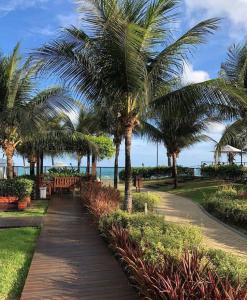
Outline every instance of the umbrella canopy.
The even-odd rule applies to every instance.
[[[227,145],[223,147],[222,148],[220,152],[223,153],[239,153],[243,152],[241,150],[229,145]]]

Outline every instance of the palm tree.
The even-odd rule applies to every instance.
[[[171,32],[174,19],[173,10],[177,8],[178,1],[156,0],[152,1],[134,0],[93,0],[89,1],[80,1],[79,9],[84,20],[83,29],[73,27],[67,28],[61,37],[37,50],[34,54],[34,58],[38,59],[44,69],[64,79],[66,83],[95,104],[110,108],[114,106],[124,129],[125,147],[125,169],[126,173],[125,186],[125,210],[132,211],[131,180],[131,144],[133,131],[139,122],[139,117],[142,112],[147,110],[148,104],[153,97],[155,90],[159,89],[159,83],[165,81],[168,86],[172,77],[181,73],[185,57],[190,53],[191,48],[206,41],[205,36],[216,31],[218,19],[212,19],[199,23],[178,39],[172,42]],[[179,92],[179,101],[188,98],[188,94],[196,102],[200,101],[213,102],[218,89],[210,90],[211,82],[202,85],[193,85],[185,93],[182,88]],[[166,97],[160,99],[159,103],[164,102]],[[217,98],[222,97],[222,92]]]
[[[167,153],[172,159],[172,172],[174,180],[174,188],[177,188],[178,181],[177,174],[177,158],[180,153],[183,149],[187,148],[200,141],[204,140],[209,138],[203,133],[207,128],[207,126],[211,118],[208,117],[208,109],[204,106],[192,108],[189,116],[179,115],[179,109],[177,114],[171,114],[166,110],[155,110],[153,114],[153,118],[148,121],[141,121],[141,132],[143,136],[147,136],[151,141],[163,143],[167,151]]]
[[[61,88],[50,88],[39,93],[34,93],[33,77],[37,68],[30,65],[30,60],[28,60],[22,64],[20,55],[19,54],[19,43],[9,57],[0,56],[0,116],[1,120],[0,129],[0,144],[7,158],[7,174],[8,178],[13,178],[13,157],[17,146],[29,135],[35,134],[35,131],[40,127],[42,123],[56,115],[58,111],[70,107],[70,103],[69,98],[65,91]]]
[[[247,42],[243,45],[235,45],[231,46],[228,52],[227,58],[225,62],[221,66],[220,76],[225,80],[227,84],[233,86],[234,89],[241,92],[243,98],[247,99],[247,91],[246,93],[247,85]],[[223,134],[221,139],[216,148],[216,152],[220,152],[221,147],[228,144],[238,147],[242,149],[246,146],[247,132],[247,111],[246,107],[240,104],[237,111],[233,116],[234,121],[231,125],[227,126]]]

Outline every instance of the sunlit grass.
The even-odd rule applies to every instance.
[[[3,300],[11,299],[12,300],[19,299],[21,293],[23,288],[33,254],[37,238],[39,234],[39,229],[29,228],[19,228],[17,229],[4,229],[0,230],[0,299]]]
[[[0,211],[0,217],[29,217],[42,216],[46,213],[48,206],[48,201],[46,200],[35,200],[34,202],[33,200],[31,207],[27,209],[24,211],[14,211],[6,212]]]

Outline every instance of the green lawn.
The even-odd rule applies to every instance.
[[[38,216],[42,216],[46,213],[48,206],[48,201],[46,200],[35,200],[34,202],[33,200],[31,207],[29,208],[24,211],[20,211],[0,212],[0,217],[26,217],[31,216],[33,217]]]
[[[16,300],[20,297],[25,281],[33,254],[36,243],[37,238],[39,234],[39,229],[29,228],[20,228],[16,229],[4,229],[0,230],[0,300]]]
[[[173,190],[173,186],[171,184],[167,184],[167,182],[161,181],[156,181],[145,183],[145,187],[152,188],[153,188],[159,191],[165,191],[174,194],[180,195],[189,198],[198,203],[201,204],[204,198],[211,194],[213,194],[218,188],[220,186],[226,184],[222,181],[218,180],[201,180],[197,179],[199,180],[188,181],[184,183],[180,183],[178,188]]]

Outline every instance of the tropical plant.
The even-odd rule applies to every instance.
[[[227,83],[229,85],[233,86],[234,88],[242,93],[242,97],[246,100],[247,98],[247,94],[246,90],[247,86],[247,42],[243,45],[234,45],[230,47],[228,51],[228,55],[226,61],[222,64],[221,68],[220,75]],[[240,106],[238,113],[234,116],[235,118],[234,122],[230,125],[226,127],[221,139],[217,146],[216,150],[219,154],[222,146],[229,144],[234,146],[244,151],[247,144],[247,124],[246,107]],[[242,159],[242,153],[241,155],[241,161]]]
[[[153,113],[153,118],[149,121],[142,121],[141,124],[142,126],[141,131],[142,135],[146,136],[153,141],[163,143],[166,149],[168,154],[172,157],[172,166],[174,181],[174,186],[176,189],[178,181],[177,162],[177,158],[179,154],[183,149],[191,146],[197,142],[204,140],[209,138],[203,133],[207,128],[207,126],[211,118],[208,117],[208,110],[207,106],[191,107],[189,116],[185,115],[185,116],[178,114],[173,113],[169,113],[169,110],[163,110],[155,109]]]
[[[0,115],[1,119],[0,130],[0,144],[7,158],[7,174],[8,178],[13,178],[13,157],[17,146],[23,142],[28,136],[35,135],[35,131],[39,129],[48,119],[50,119],[57,114],[59,110],[70,108],[70,103],[68,95],[61,87],[50,88],[35,94],[33,78],[35,74],[37,67],[31,66],[30,60],[28,60],[22,64],[19,52],[19,45],[17,45],[10,56],[0,56]]]
[[[139,115],[146,111],[148,103],[153,100],[157,90],[162,90],[165,96],[158,99],[157,104],[166,102],[169,89],[170,82],[174,80],[174,76],[181,73],[185,57],[189,54],[192,47],[205,42],[205,37],[216,30],[218,23],[218,19],[211,19],[200,23],[195,26],[177,40],[171,43],[174,17],[173,10],[177,8],[178,1],[157,0],[153,1],[133,0],[94,0],[89,1],[79,1],[79,10],[84,21],[82,29],[73,27],[67,28],[61,37],[37,50],[33,56],[42,64],[42,69],[48,70],[64,79],[68,85],[84,95],[90,101],[105,108],[114,108],[124,129],[125,145],[125,166],[126,170],[125,189],[125,209],[131,211],[132,207],[131,184],[131,143],[133,130],[139,123]],[[173,105],[176,106],[176,102],[182,102],[184,107],[189,111],[190,107],[186,105],[186,99],[190,98],[195,104],[201,101],[209,103],[221,99],[223,95],[215,86],[215,82],[207,82],[202,85],[192,84],[188,90],[181,89],[173,93]],[[224,98],[224,104],[229,99]],[[164,90],[164,81],[167,88]]]

